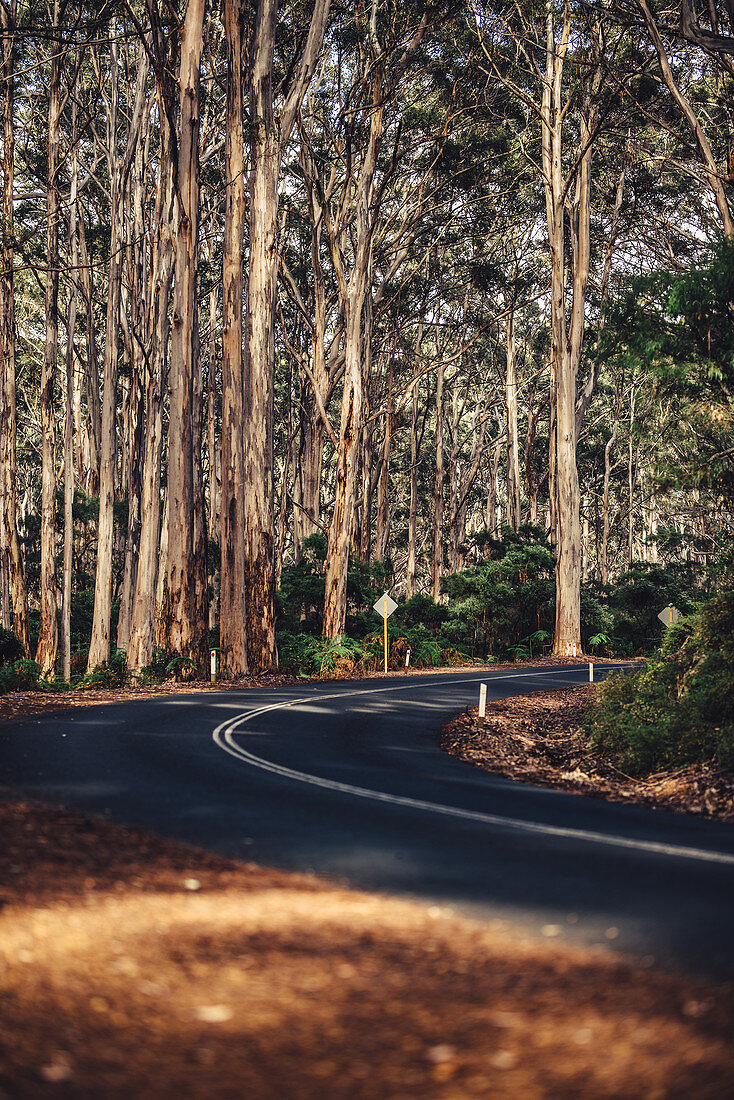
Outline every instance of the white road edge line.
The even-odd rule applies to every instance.
[[[253,767],[284,778],[320,788],[371,800],[495,826],[514,831],[601,844],[612,847],[724,865],[734,865],[734,855],[724,853],[606,834],[588,830],[569,828],[454,807],[374,790],[323,778],[268,761],[245,749],[234,740],[239,727],[259,716],[272,711],[294,707],[304,703],[317,703],[339,698],[404,691],[416,685],[401,684],[391,687],[336,692],[326,695],[306,696],[257,708],[229,718],[214,729],[212,735],[215,744],[230,755]],[[575,668],[548,672],[513,674],[493,676],[493,680],[517,678],[521,675],[554,676],[583,671]],[[485,673],[459,680],[432,681],[431,686],[439,687],[453,684],[478,682],[488,675]]]

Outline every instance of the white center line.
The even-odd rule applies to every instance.
[[[242,726],[259,716],[273,711],[293,708],[305,703],[313,704],[335,699],[412,690],[416,684],[403,684],[395,686],[335,692],[327,695],[312,695],[257,708],[232,717],[216,727],[212,736],[216,745],[232,756],[253,767],[293,781],[362,798],[526,833],[594,843],[616,848],[718,864],[734,866],[734,855],[702,849],[612,835],[584,829],[558,826],[465,809],[370,789],[317,776],[268,761],[243,748],[234,738]],[[485,673],[467,678],[431,682],[432,688],[477,682],[487,677]],[[566,669],[529,674],[535,676],[562,676]],[[526,677],[529,673],[492,676],[492,680],[517,679],[519,675]],[[584,671],[575,668],[567,671],[577,673]]]

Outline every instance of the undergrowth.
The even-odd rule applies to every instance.
[[[734,591],[723,594],[706,603],[698,615],[682,621],[667,631],[663,645],[642,668],[631,673],[616,675],[601,684],[587,722],[587,733],[594,748],[610,756],[620,769],[631,775],[639,776],[709,760],[723,768],[734,768]]]

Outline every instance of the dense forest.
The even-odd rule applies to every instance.
[[[47,677],[69,681],[121,660],[135,672],[162,662],[205,672],[210,645],[219,649],[223,677],[263,672],[368,645],[378,622],[371,605],[385,588],[399,601],[393,636],[421,657],[641,652],[660,642],[659,610],[672,603],[684,612],[732,581],[734,309],[734,17],[729,3],[648,4],[647,0],[491,3],[480,0],[302,0],[131,1],[0,0],[1,225],[0,600],[3,627]]]

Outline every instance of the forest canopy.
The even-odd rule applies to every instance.
[[[657,612],[671,602],[685,612],[733,582],[733,312],[734,50],[728,4],[651,6],[644,0],[494,4],[478,0],[358,0],[353,4],[186,0],[85,3],[0,0],[1,267],[0,282],[0,612],[9,654],[64,682],[103,669],[205,671],[214,646],[224,677],[284,668],[317,671],[346,652],[370,660],[374,599],[387,588],[401,605],[392,625],[396,661],[408,645],[419,660],[647,652],[661,641]]]

